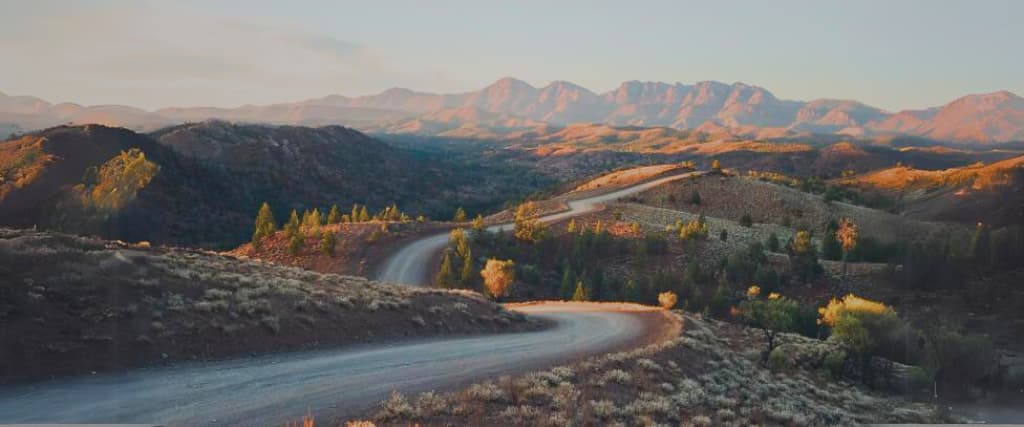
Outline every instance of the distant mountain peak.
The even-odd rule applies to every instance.
[[[0,123],[7,129],[38,129],[64,123],[101,123],[148,130],[184,122],[216,118],[242,122],[318,126],[339,124],[374,129],[396,129],[394,122],[409,121],[403,130],[429,134],[437,129],[452,130],[445,126],[423,127],[424,123],[457,123],[461,126],[497,126],[506,129],[534,126],[564,126],[578,122],[595,122],[613,126],[695,128],[702,126],[726,129],[737,134],[748,134],[756,129],[871,136],[880,135],[914,135],[939,140],[970,142],[999,142],[1024,140],[1024,98],[1006,90],[963,96],[943,106],[926,109],[889,112],[854,100],[826,98],[803,101],[780,99],[763,87],[739,81],[727,83],[707,79],[691,84],[635,80],[622,81],[616,88],[599,94],[568,80],[555,80],[540,88],[513,77],[504,77],[478,90],[447,94],[416,91],[396,86],[374,95],[351,97],[333,95],[291,103],[245,106],[238,108],[169,108],[151,112],[119,106],[83,106],[72,104],[53,104],[28,96],[10,96],[0,93]],[[432,117],[426,115],[445,111]]]
[[[498,88],[521,89],[536,89],[535,87],[526,82],[522,80],[517,79],[513,77],[504,77],[487,86],[487,88]]]

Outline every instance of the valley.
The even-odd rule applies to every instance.
[[[381,135],[379,139],[345,128],[270,127],[204,122],[143,134],[97,126],[55,128],[3,142],[5,184],[0,199],[8,226],[25,226],[24,218],[43,218],[38,230],[4,230],[2,259],[8,270],[3,310],[7,331],[37,329],[34,338],[5,346],[9,363],[0,392],[0,419],[18,421],[166,422],[176,426],[209,423],[244,425],[251,418],[281,423],[307,410],[319,420],[474,424],[506,417],[637,423],[687,418],[715,423],[742,420],[772,424],[948,420],[923,403],[923,374],[961,403],[954,386],[1001,393],[1020,369],[1015,328],[1024,299],[1014,284],[1020,270],[1019,214],[1012,206],[980,212],[970,206],[1014,199],[1021,181],[1015,147],[947,150],[929,141],[813,138],[764,141],[682,141],[679,149],[642,135],[632,148],[565,134],[527,143]],[[905,335],[876,338],[886,344],[871,356],[891,361],[883,384],[868,378],[849,347],[816,322],[815,310],[848,293],[883,302],[897,312]],[[778,351],[764,353],[743,307],[758,300],[743,293],[750,286],[796,305]],[[780,377],[793,397],[740,413],[743,401],[765,397],[716,391],[720,365],[750,378],[749,390],[769,390]],[[985,338],[973,372],[954,360],[941,371],[924,347],[899,345],[937,337],[947,333],[951,349]],[[856,224],[856,249],[836,256],[834,236],[839,219]],[[496,259],[513,262],[507,289],[496,292],[483,272]],[[838,385],[860,406],[824,399],[814,391]],[[408,178],[374,188],[371,165]],[[238,209],[273,188],[252,228],[252,213]],[[181,185],[220,177],[231,191]],[[192,242],[217,248],[236,242],[226,253],[167,245]],[[933,331],[927,320],[945,312],[949,323]],[[178,222],[194,216],[189,209],[214,214],[209,221]],[[137,243],[78,237],[62,233],[96,234]],[[57,397],[66,403],[60,411],[40,411]],[[839,354],[847,355],[839,367],[822,364]],[[646,379],[656,372],[671,374],[675,381]],[[537,375],[553,375],[560,380],[535,385]],[[930,251],[941,240],[946,253]]]
[[[1024,59],[1019,55],[1024,1],[797,2],[474,2],[236,1],[10,0],[0,7],[0,263],[0,425],[64,425],[358,427],[692,427],[1024,424],[1024,96]]]

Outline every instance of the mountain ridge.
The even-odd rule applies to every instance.
[[[499,113],[558,126],[587,122],[621,126],[666,127],[678,129],[697,129],[708,125],[749,132],[751,128],[777,129],[793,132],[831,133],[864,136],[902,134],[956,142],[987,143],[1024,140],[1024,98],[1007,91],[965,95],[941,106],[916,110],[889,111],[849,99],[820,98],[804,101],[781,99],[765,88],[740,82],[701,81],[691,84],[631,80],[621,83],[617,88],[599,93],[568,81],[557,80],[539,88],[509,76],[475,91],[445,94],[419,91],[396,87],[377,94],[352,97],[335,94],[295,102],[225,108],[209,107],[172,107],[149,111],[122,105],[85,106],[69,103],[52,104],[36,97],[0,95],[0,128],[29,130],[69,123],[96,123],[145,131],[180,123],[213,119],[258,123],[315,126],[339,124],[364,129],[403,128],[405,133],[419,133],[419,126],[395,124],[452,109],[477,109],[485,113]],[[487,128],[486,124],[467,120],[460,124]]]

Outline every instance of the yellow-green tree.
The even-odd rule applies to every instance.
[[[810,232],[803,230],[799,230],[790,242],[787,249],[789,253],[791,274],[803,283],[807,282],[821,273],[821,268],[818,263],[817,252],[812,242]]]
[[[848,294],[841,300],[832,298],[826,307],[819,308],[819,324],[825,325],[831,328],[832,334],[852,352],[859,356],[862,378],[867,385],[872,383],[872,368],[870,360],[880,343],[879,341],[887,334],[902,327],[902,322],[894,310],[883,303],[874,301]]]
[[[474,219],[471,225],[471,229],[475,234],[479,234],[485,230],[486,226],[482,215],[478,214]]]
[[[264,201],[259,210],[255,222],[255,228],[251,242],[254,249],[258,251],[261,247],[263,239],[273,235],[277,229],[277,225],[271,209],[268,203]]]
[[[494,298],[497,299],[508,295],[515,278],[515,266],[512,260],[501,261],[493,258],[488,259],[483,270],[481,270],[481,275],[484,281],[484,288],[487,293]]]
[[[299,219],[297,211],[293,209],[291,212],[288,223],[285,224],[284,230],[289,244],[288,249],[290,254],[295,255],[299,252],[304,242],[304,237],[301,228],[301,223]]]
[[[765,336],[767,348],[763,355],[764,361],[776,346],[776,339],[779,333],[791,331],[796,326],[796,318],[799,313],[799,306],[797,302],[774,293],[767,298],[760,298],[760,288],[753,286],[748,290],[747,300],[740,304],[740,308],[743,318],[749,325],[761,329]]]
[[[571,300],[579,302],[586,301],[589,299],[587,293],[586,288],[582,280],[577,280],[576,287]]]
[[[327,230],[323,231],[319,247],[321,251],[327,255],[332,256],[335,254],[336,243],[336,239],[335,235],[332,231]]]
[[[460,222],[458,223],[464,222],[467,220],[467,216],[466,212],[462,207],[458,207],[453,217],[453,221],[456,222]]]
[[[515,213],[514,220],[514,236],[521,241],[535,242],[543,238],[546,228],[539,220],[539,209],[535,202],[529,201],[518,206]]]
[[[327,224],[336,224],[340,222],[342,218],[342,215],[338,206],[335,203],[330,209],[327,218]]]
[[[450,288],[454,287],[453,272],[453,268],[450,250],[446,250],[438,271],[435,276],[434,283],[436,287],[443,288]]]
[[[301,227],[304,232],[311,234],[317,234],[322,223],[321,216],[318,209],[315,208],[311,211],[305,211],[301,221]]]

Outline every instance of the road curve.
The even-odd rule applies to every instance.
[[[580,357],[633,346],[675,326],[658,310],[623,304],[547,303],[513,308],[557,323],[557,327],[545,331],[440,339],[271,355],[227,361],[178,365],[174,367],[136,370],[120,374],[105,374],[39,383],[32,386],[0,387],[0,423],[152,423],[168,425],[271,425],[297,418],[308,409],[320,415],[360,413],[379,404],[394,388],[409,393],[460,386],[471,381],[538,368]]]
[[[320,415],[361,413],[375,406],[395,388],[410,393],[455,387],[473,381],[544,367],[595,354],[629,348],[677,333],[679,325],[662,311],[628,304],[556,303],[512,306],[516,310],[551,321],[555,326],[543,331],[468,337],[437,338],[334,349],[275,354],[216,362],[188,363],[167,367],[46,381],[27,385],[0,386],[0,423],[151,423],[167,425],[270,425],[296,418],[308,409]],[[447,243],[447,234],[438,234],[414,241],[401,249],[388,260],[378,279],[413,285],[425,284],[431,257]],[[595,210],[600,204],[691,175],[691,173],[670,176],[597,196],[569,201],[567,210],[540,218],[548,223]],[[511,223],[489,227],[492,231],[512,229]]]
[[[419,285],[429,284],[430,278],[429,270],[432,265],[432,259],[448,242],[448,233],[441,233],[419,239],[403,247],[387,259],[378,273],[376,279],[385,282]],[[541,217],[541,222],[553,222],[594,211],[604,203],[630,195],[673,181],[700,174],[702,172],[689,172],[664,177],[596,196],[567,201],[567,210]],[[512,223],[489,226],[488,231],[507,231],[513,228]]]

